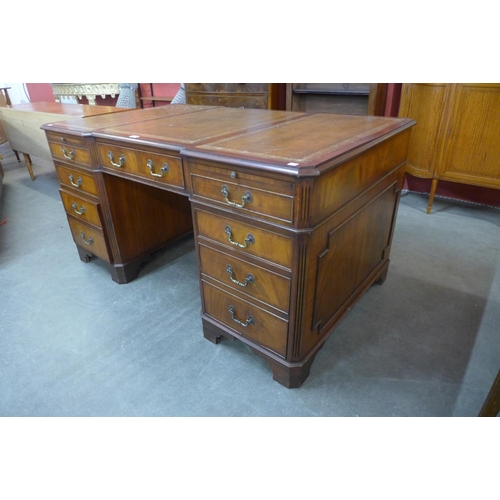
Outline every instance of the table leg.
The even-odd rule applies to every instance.
[[[28,170],[32,181],[36,180],[33,172],[31,159],[29,155],[30,154],[23,153],[24,158],[26,166]]]
[[[427,210],[427,214],[430,214],[432,207],[434,198],[437,188],[438,183],[438,179],[436,178],[435,177],[432,181],[429,199]]]

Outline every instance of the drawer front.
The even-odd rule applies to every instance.
[[[72,215],[77,218],[87,222],[97,227],[102,228],[102,224],[100,218],[97,203],[86,200],[67,192],[60,190],[61,199],[67,213]]]
[[[110,262],[109,256],[103,234],[98,230],[90,226],[75,220],[68,216],[68,220],[75,243],[95,255],[108,262]]]
[[[268,92],[268,83],[190,83],[185,85],[186,92],[210,92],[233,93],[262,93],[264,94]]]
[[[205,314],[224,324],[246,338],[260,345],[268,348],[280,355],[286,357],[288,322],[248,302],[238,299],[207,283],[202,281]]]
[[[158,154],[116,146],[104,144],[99,144],[100,157],[103,166],[117,170],[135,174],[148,179],[153,180],[180,188],[185,188],[184,178],[181,160],[173,156]]]
[[[232,219],[209,213],[200,210],[196,210],[196,219],[199,235],[220,243],[229,248],[235,249],[246,255],[251,255],[290,269],[292,261],[292,239],[288,237],[255,227]]]
[[[278,309],[285,313],[289,313],[290,280],[286,278],[232,256],[205,246],[199,245],[201,273],[206,275],[232,288],[253,298]]]
[[[59,133],[46,131],[46,136],[48,141],[51,142],[60,143],[75,146],[86,149],[86,144],[85,139],[78,137],[67,135],[61,134]]]
[[[293,223],[293,184],[285,183],[278,181],[268,181],[267,185],[260,179],[255,176],[247,175],[245,179],[239,174],[234,173],[235,180],[230,179],[230,172],[226,170],[226,175],[217,175],[216,171],[210,172],[203,169],[198,169],[196,165],[190,168],[190,178],[193,195],[213,201],[223,206],[243,212],[247,212],[284,222]]]
[[[215,106],[233,107],[237,108],[268,109],[268,100],[266,95],[261,96],[245,95],[228,95],[206,94],[193,94],[186,97],[186,104],[196,105]]]
[[[97,186],[92,174],[86,174],[71,168],[56,164],[56,169],[60,183],[64,186],[74,189],[96,196],[98,195]]]
[[[74,146],[70,144],[64,144],[49,142],[49,145],[53,158],[59,160],[71,163],[76,163],[90,166],[90,157],[87,149],[82,148]]]

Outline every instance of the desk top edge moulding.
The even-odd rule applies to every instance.
[[[119,83],[51,83],[52,88],[56,102],[60,102],[63,97],[77,97],[79,101],[84,97],[88,98],[89,105],[96,105],[95,98],[100,95],[104,99],[106,95],[110,95],[113,98],[120,93]]]
[[[339,322],[374,283],[382,284],[386,277],[413,120],[404,118],[302,113],[272,110],[183,105],[175,105],[86,118],[43,125],[60,182],[60,194],[80,260],[86,263],[97,257],[106,263],[114,281],[123,285],[136,278],[141,265],[157,250],[184,236],[194,235],[201,300],[203,336],[217,345],[223,338],[238,339],[266,361],[276,381],[288,388],[299,387],[307,378],[316,355]]]

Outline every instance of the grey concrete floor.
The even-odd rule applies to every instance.
[[[85,264],[79,260],[59,197],[57,176],[51,162],[32,157],[36,181],[31,181],[23,162],[17,162],[7,142],[0,147],[5,175],[0,211],[0,247],[0,416],[376,416],[477,416],[500,365],[500,210],[437,198],[431,215],[426,215],[427,196],[405,193],[400,205],[388,277],[383,287],[373,286],[332,334],[316,358],[310,376],[301,388],[289,390],[276,383],[265,363],[238,341],[213,344],[202,338],[197,268],[192,237],[159,252],[142,268],[138,279],[124,286],[114,283],[104,265],[98,261]]]

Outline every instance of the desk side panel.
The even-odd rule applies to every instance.
[[[390,252],[398,205],[404,177],[404,163],[408,142],[407,138],[396,137],[368,151],[339,170],[338,188],[328,176],[315,180],[310,197],[316,201],[316,208],[322,205],[317,199],[329,189],[333,198],[328,204],[332,209],[328,217],[324,218],[325,210],[318,210],[315,217],[323,219],[307,233],[303,233],[297,246],[293,304],[294,317],[291,326],[289,360],[294,361],[303,360],[318,348],[342,318],[374,282],[385,278],[389,263]],[[372,165],[376,167],[372,173],[366,177],[370,181],[360,182],[359,165]],[[342,188],[344,184],[348,193],[352,186],[350,200],[342,199]],[[392,147],[398,151],[389,152]]]

